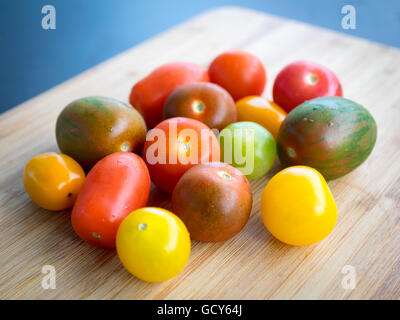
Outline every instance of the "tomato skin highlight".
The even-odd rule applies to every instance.
[[[302,61],[298,61],[290,64],[283,68],[277,76],[274,83],[273,90],[273,98],[275,103],[276,103],[287,112],[289,112],[296,107],[304,102],[318,97],[329,96],[342,96],[343,94],[340,82],[336,75],[329,69],[321,65],[312,62]]]
[[[182,175],[189,169],[201,163],[205,163],[213,161],[220,161],[220,147],[216,137],[209,127],[197,120],[189,118],[179,117],[175,117],[163,121],[148,133],[143,151],[143,159],[145,160],[149,170],[152,182],[161,189],[167,192],[172,192],[176,184]],[[152,155],[149,150],[149,155],[147,154],[149,149],[154,147],[153,144],[159,143],[157,139],[153,140],[148,137],[157,129],[165,135],[165,151],[157,151],[165,155],[165,162],[161,164],[159,160],[153,164],[150,158]],[[189,128],[197,136],[197,141],[185,141],[186,134],[182,134]],[[188,154],[188,151],[198,155],[189,162],[185,163],[180,160],[183,156]],[[202,132],[208,135],[208,145],[205,147],[201,141],[201,136]],[[176,128],[176,136],[174,136],[174,128]]]
[[[209,71],[210,81],[219,85],[229,92],[235,101],[249,95],[260,95],[263,93],[267,79],[266,72],[263,64],[259,58],[252,54],[241,50],[231,50],[223,53],[216,57],[211,63],[209,67]]]
[[[129,152],[118,152],[107,156],[99,161],[90,171],[87,176],[86,180],[73,208],[71,218],[72,225],[75,231],[83,240],[92,245],[107,248],[115,248],[115,239],[118,228],[121,222],[128,214],[134,210],[145,206],[148,200],[151,185],[150,178],[146,165],[142,159],[137,155]]]
[[[129,99],[132,106],[140,112],[144,118],[148,129],[152,128],[162,121],[163,106],[168,96],[177,88],[185,84],[196,82],[209,82],[209,77],[206,69],[199,65],[191,63],[176,62],[162,65],[153,71],[148,75],[135,84],[132,88]]]

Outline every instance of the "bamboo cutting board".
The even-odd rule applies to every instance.
[[[400,87],[400,50],[303,24],[240,8],[226,7],[207,12],[109,60],[1,115],[0,126],[0,298],[5,299],[288,299],[400,299]],[[114,250],[105,250],[89,246],[77,237],[72,229],[69,217],[70,211],[52,213],[39,208],[31,202],[23,187],[22,172],[27,161],[36,154],[48,151],[57,151],[54,129],[57,115],[71,100],[90,95],[105,95],[127,101],[131,86],[154,68],[164,63],[182,60],[196,62],[205,66],[220,52],[233,48],[248,50],[261,58],[266,65],[268,76],[267,88],[264,95],[270,97],[274,78],[282,67],[295,60],[310,60],[325,65],[338,75],[342,83],[345,96],[362,104],[372,113],[378,123],[378,140],[372,154],[362,166],[345,177],[329,182],[339,210],[337,225],[329,237],[315,245],[304,247],[291,247],[276,240],[267,232],[262,223],[259,210],[261,193],[267,182],[280,168],[278,161],[267,176],[252,183],[254,201],[251,219],[239,235],[225,242],[210,244],[193,241],[190,262],[179,276],[167,282],[155,284],[146,283],[133,277],[122,267]],[[44,276],[41,272],[44,265],[53,265],[56,271],[56,289],[44,290],[40,284]],[[342,272],[347,265],[354,267],[356,278],[355,289],[343,289],[342,282],[345,276]],[[149,205],[169,207],[167,196],[154,190]]]

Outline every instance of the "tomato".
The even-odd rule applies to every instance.
[[[97,96],[91,96],[76,100],[67,105],[59,115],[57,119],[56,128],[56,137],[58,146],[63,153],[67,154],[76,160],[87,171],[91,169],[99,160],[108,155],[115,152],[127,151],[141,154],[147,131],[144,120],[138,111],[127,104],[113,98]]]
[[[333,229],[336,223],[337,217],[337,208],[334,199],[324,178],[319,172],[312,168],[304,166],[294,166],[285,169],[276,174],[268,183],[263,192],[261,199],[261,213],[264,224],[271,234],[281,241],[288,244],[293,245],[300,246],[313,244],[325,238]]]
[[[25,189],[32,201],[44,209],[56,211],[65,209],[71,207],[74,203],[78,194],[81,189],[85,179],[85,173],[79,164],[72,158],[64,154],[52,152],[48,152],[36,156],[29,160],[24,169],[23,177]]]
[[[237,111],[238,121],[250,121],[255,122],[261,125],[269,131],[273,136],[276,139],[281,125],[286,116],[286,112],[275,103],[273,102],[258,96],[248,96],[237,101],[236,104]]]
[[[166,101],[164,106],[163,117],[164,119],[174,117],[186,117],[195,119],[201,121],[211,128],[215,128],[221,130],[227,125],[236,121],[236,109],[234,101],[228,92],[221,87],[215,84],[202,82],[203,83],[194,83],[183,85],[170,94]]]
[[[192,82],[209,81],[209,77],[206,69],[201,66],[190,63],[178,62],[176,63],[170,63],[163,65],[156,69],[144,78],[135,84],[132,89],[130,95],[130,102],[132,106],[139,110],[146,122],[148,128],[152,128],[160,122],[162,121],[163,105],[170,93],[180,86]]]
[[[217,138],[211,130],[206,125],[199,121],[193,119],[181,117],[178,117],[165,120],[158,125],[148,133],[143,152],[143,158],[146,162],[153,182],[156,186],[167,192],[172,192],[180,177],[189,169],[197,164],[202,163],[220,160],[220,150]]]
[[[270,132],[260,125],[254,122],[236,122],[226,127],[220,134],[221,154],[222,161],[232,165],[240,170],[250,180],[256,179],[267,173],[274,163],[276,156],[276,144],[274,139]]]
[[[118,152],[107,156],[99,161],[90,171],[73,208],[71,218],[72,225],[75,231],[83,240],[92,245],[107,248],[114,248],[117,230],[121,222],[129,213],[138,208],[145,206],[149,196],[151,183],[148,171],[145,163],[138,155],[128,152]]]
[[[342,96],[342,87],[336,75],[329,69],[316,63],[303,61],[298,61],[288,65],[280,71],[275,80],[273,88],[273,97],[275,102],[281,107],[288,112],[304,102],[318,97],[329,96]]]
[[[249,95],[260,95],[263,93],[266,83],[266,72],[262,62],[259,58],[247,52],[238,50],[233,50],[221,54],[213,60],[209,67],[209,74],[211,82],[219,84],[230,93],[235,101]]]
[[[116,241],[117,252],[120,260],[125,268],[133,275],[145,281],[152,282],[158,282],[165,281],[179,274],[186,264],[189,258],[191,242],[189,234],[184,224],[177,216],[170,212],[160,208],[146,207],[134,211],[127,216],[122,222],[118,230]]]
[[[252,194],[250,185],[246,177],[242,175],[240,171],[227,164],[217,162],[198,165],[192,168],[185,173],[179,181],[174,190],[172,196],[172,206],[173,210],[183,221],[187,227],[192,238],[200,241],[211,242],[224,241],[234,236],[243,229],[249,218],[252,206]]]

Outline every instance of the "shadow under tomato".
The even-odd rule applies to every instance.
[[[149,207],[159,207],[170,211],[171,209],[171,201],[170,203],[171,194],[164,191],[157,187],[152,183],[151,185],[151,189],[148,202],[146,206]]]

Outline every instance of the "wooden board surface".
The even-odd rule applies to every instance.
[[[0,298],[5,299],[233,299],[370,299],[400,299],[400,293],[400,87],[400,50],[299,23],[240,8],[228,7],[207,12],[109,60],[1,115],[0,124]],[[264,229],[259,212],[259,196],[270,177],[280,169],[278,162],[267,176],[252,183],[254,202],[251,219],[241,233],[227,242],[210,244],[193,241],[190,262],[179,276],[167,282],[155,284],[146,283],[133,277],[123,269],[114,250],[105,250],[89,246],[77,237],[71,227],[68,211],[56,213],[46,212],[32,203],[24,190],[22,179],[23,166],[33,155],[48,151],[57,151],[54,130],[57,115],[71,100],[90,95],[105,95],[127,101],[132,84],[162,63],[174,61],[192,61],[206,66],[219,53],[232,47],[247,50],[259,56],[267,66],[268,80],[265,96],[270,97],[274,78],[281,68],[291,61],[302,59],[318,62],[334,70],[341,80],[345,96],[366,106],[376,119],[378,126],[378,140],[371,156],[362,166],[350,174],[329,183],[339,209],[338,222],[333,232],[323,242],[307,247],[291,247],[277,241]],[[44,290],[40,284],[44,275],[40,272],[43,265],[53,265],[56,270],[56,289]],[[342,288],[343,268],[347,265],[354,266],[356,273],[356,287],[352,290]],[[152,192],[150,204],[169,207],[168,199],[161,194]]]

